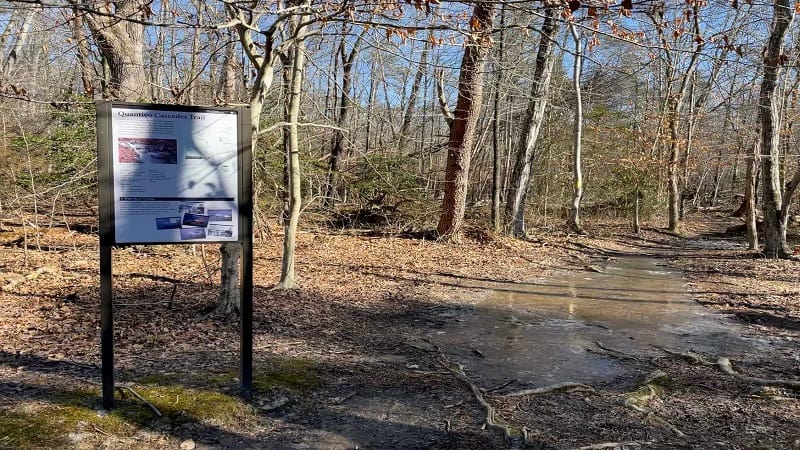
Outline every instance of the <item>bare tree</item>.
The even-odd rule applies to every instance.
[[[574,42],[575,50],[573,68],[573,86],[575,93],[575,113],[573,137],[574,137],[573,156],[573,193],[568,224],[573,231],[580,234],[584,233],[580,220],[580,207],[583,194],[583,179],[581,163],[583,122],[583,104],[581,94],[581,77],[583,57],[583,43],[580,35],[576,28],[574,21],[569,21],[568,26]]]
[[[794,5],[788,0],[776,0],[772,25],[765,52],[763,66],[763,77],[760,90],[759,103],[759,117],[761,128],[761,152],[765,246],[763,252],[769,258],[783,258],[791,255],[786,242],[786,228],[791,197],[800,181],[800,170],[789,185],[786,194],[783,193],[780,174],[780,133],[780,99],[776,92],[778,79],[785,57],[782,52],[784,37],[794,17]]]
[[[306,57],[305,52],[305,41],[308,25],[298,17],[293,17],[291,31],[294,37],[288,60],[291,64],[288,73],[288,94],[286,112],[286,120],[287,124],[284,132],[289,136],[285,141],[287,145],[286,152],[289,197],[288,198],[288,216],[284,226],[284,238],[283,253],[280,279],[276,289],[294,289],[297,285],[295,266],[295,259],[296,235],[299,222],[302,197],[301,190],[300,167],[298,133],[298,124],[300,108],[300,102]],[[310,0],[301,0],[298,4],[300,13],[309,7]]]
[[[512,223],[514,236],[524,237],[526,233],[524,217],[526,201],[538,137],[545,117],[545,111],[555,60],[554,48],[556,36],[558,32],[558,20],[557,16],[560,8],[546,5],[537,53],[531,91],[519,141],[515,163],[510,181],[505,210],[506,220]]]
[[[249,108],[252,138],[251,147],[256,148],[261,127],[261,115],[266,97],[274,78],[275,65],[282,47],[277,42],[288,14],[280,17],[266,31],[258,28],[260,17],[264,14],[239,4],[226,3],[226,11],[231,20],[230,24],[236,31],[243,50],[256,73],[250,92]],[[241,247],[236,243],[221,245],[221,287],[217,309],[217,313],[229,313],[240,309],[239,285],[239,262]],[[255,40],[257,35],[264,38],[258,45]]]
[[[342,68],[342,81],[338,113],[336,119],[336,127],[334,131],[328,161],[328,172],[324,204],[329,207],[334,206],[337,196],[336,187],[340,161],[345,152],[346,139],[344,127],[349,119],[349,113],[353,106],[352,93],[353,71],[354,63],[359,53],[360,45],[368,28],[363,28],[353,44],[349,53],[346,50],[347,35],[343,35],[337,54],[341,60]]]
[[[693,47],[688,64],[684,67],[680,67],[678,60],[679,53],[673,51],[665,32],[664,19],[664,6],[660,7],[649,15],[657,31],[662,46],[661,50],[665,59],[664,69],[665,77],[668,81],[663,114],[669,134],[668,170],[669,194],[668,206],[669,232],[680,233],[680,218],[681,186],[679,178],[679,170],[681,153],[679,129],[681,122],[681,115],[687,94],[702,51],[705,46],[705,41],[701,34],[699,17],[701,2],[693,2],[691,10],[687,9],[685,14],[691,14],[692,24]],[[679,79],[678,84],[672,83],[673,79]]]

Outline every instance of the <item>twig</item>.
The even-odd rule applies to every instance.
[[[114,435],[105,431],[101,429],[96,425],[92,425],[92,428],[97,432],[106,436],[113,437]]]
[[[422,340],[432,346],[435,352],[437,352],[443,356],[443,354],[439,346],[434,343],[428,338],[423,338]]]
[[[445,409],[450,409],[461,405],[464,404],[464,400],[461,400],[453,404],[447,405],[444,406]]]
[[[437,353],[437,350],[424,348],[414,344],[407,342],[403,342],[403,344],[412,348],[414,348],[421,351],[429,353]]]
[[[146,404],[154,413],[158,417],[162,417],[163,415],[158,408],[144,398],[139,394],[132,388],[128,386],[124,385],[115,386],[121,393],[123,389],[128,391],[135,397]]]
[[[577,390],[582,390],[594,392],[594,389],[590,386],[581,383],[571,382],[563,382],[552,385],[538,388],[527,389],[501,395],[501,397],[516,397],[534,395],[541,395],[558,392]]]
[[[154,413],[158,417],[162,417],[163,415],[157,407],[143,397],[131,387],[127,385],[116,385],[114,389],[118,391],[124,395],[122,390],[126,390],[129,392],[135,397],[147,405]],[[101,383],[98,383],[91,380],[83,380],[87,383],[96,386],[102,386]]]
[[[513,379],[493,388],[488,389],[483,392],[488,393],[489,393],[497,391],[507,386],[516,382],[518,381],[515,379]]]

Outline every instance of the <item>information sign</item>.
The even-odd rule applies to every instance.
[[[115,243],[185,243],[238,241],[238,199],[239,191],[237,182],[239,137],[236,110],[171,110],[144,105],[138,106],[111,104],[111,137]]]
[[[247,108],[231,109],[125,103],[101,101],[97,103],[98,191],[99,196],[102,404],[108,410],[114,405],[113,246],[120,244],[186,244],[216,242],[235,242],[241,246],[241,275],[240,294],[241,340],[240,385],[242,396],[252,398],[252,328],[253,304],[251,128]]]

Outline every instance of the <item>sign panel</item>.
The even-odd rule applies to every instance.
[[[239,241],[239,160],[237,152],[239,145],[238,111],[234,110],[176,108],[111,104],[111,129],[114,231],[114,243],[189,243]]]

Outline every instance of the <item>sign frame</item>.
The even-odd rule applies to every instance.
[[[252,338],[253,254],[252,224],[253,216],[252,189],[252,132],[249,107],[225,108],[104,101],[97,101],[96,110],[99,213],[101,330],[102,405],[108,411],[114,407],[114,339],[113,314],[113,256],[112,247],[120,245],[177,245],[205,243],[220,243],[237,244],[241,246],[240,309],[240,393],[246,399],[252,399]],[[115,210],[116,206],[114,146],[120,144],[113,141],[114,133],[112,116],[115,108],[141,110],[145,112],[175,112],[191,114],[213,113],[236,114],[236,150],[237,172],[236,180],[237,198],[237,240],[202,240],[143,242],[117,242]]]

